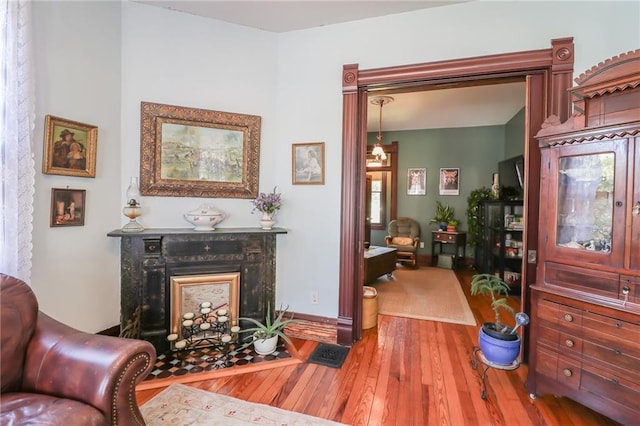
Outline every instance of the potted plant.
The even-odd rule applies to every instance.
[[[505,325],[501,322],[500,311],[503,310],[511,315],[515,315],[518,320],[518,325],[525,325],[528,321],[528,317],[523,313],[516,314],[513,308],[508,305],[506,296],[509,294],[509,287],[502,279],[492,274],[478,274],[473,276],[470,291],[471,295],[489,295],[491,298],[491,306],[494,312],[495,322],[489,322],[482,324],[479,333],[479,346],[485,358],[491,362],[504,365],[512,364],[518,356],[520,349],[520,340],[519,335],[515,333],[516,329]],[[506,297],[499,297],[501,295]]]
[[[448,222],[454,219],[454,208],[446,204],[442,204],[439,200],[436,203],[436,212],[434,216],[430,221],[430,223],[438,223],[441,230],[445,230]]]
[[[291,343],[288,337],[284,334],[283,330],[287,325],[298,321],[293,319],[284,320],[284,318],[289,308],[281,309],[273,320],[271,315],[270,306],[268,304],[267,309],[266,319],[264,323],[252,318],[241,317],[239,320],[245,320],[254,324],[254,326],[241,331],[241,333],[252,333],[252,340],[255,352],[261,355],[268,355],[275,351],[278,341],[278,337],[282,337],[287,343]]]
[[[447,231],[450,232],[456,232],[458,227],[460,223],[460,221],[456,219],[452,219],[447,222]]]

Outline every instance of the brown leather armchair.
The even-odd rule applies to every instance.
[[[145,425],[144,420],[136,403],[135,386],[149,374],[155,364],[156,356],[154,347],[146,341],[85,333],[64,325],[39,311],[37,300],[30,287],[22,281],[0,273],[1,322],[0,327],[1,346],[0,351],[1,386],[0,395],[0,425],[42,424],[53,425]]]
[[[400,217],[389,222],[388,229],[389,235],[385,236],[386,246],[397,249],[396,253],[398,262],[405,262],[410,264],[415,268],[417,265],[417,252],[420,240],[420,227],[417,221],[408,217]]]

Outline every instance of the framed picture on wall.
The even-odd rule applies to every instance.
[[[426,195],[426,168],[408,168],[407,177],[407,195]]]
[[[313,143],[297,143],[292,145],[292,184],[309,185],[323,185],[325,178],[325,166],[324,162],[325,156],[325,146],[324,142],[317,142]]]
[[[439,195],[459,195],[460,173],[460,168],[440,168],[439,183]]]
[[[45,118],[45,132],[43,166],[43,173],[48,174],[95,178],[97,133],[99,129],[95,126],[48,115]]]
[[[261,117],[257,116],[146,102],[141,102],[141,127],[140,190],[142,195],[217,198],[255,198],[258,194],[259,157]]]
[[[52,188],[51,202],[50,227],[76,226],[84,226],[85,218],[85,206],[86,190]]]

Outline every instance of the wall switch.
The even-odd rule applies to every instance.
[[[317,291],[313,291],[312,293],[311,291],[311,304],[318,304],[318,300],[319,298],[318,293]]]
[[[425,243],[424,242],[420,242],[420,248],[424,248],[425,247]]]

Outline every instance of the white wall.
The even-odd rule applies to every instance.
[[[48,113],[99,125],[98,177],[93,183],[86,179],[37,176],[36,227],[34,239],[34,285],[43,306],[78,327],[93,331],[118,323],[119,242],[104,235],[126,222],[120,212],[129,175],[138,175],[140,100],[262,116],[260,191],[269,191],[277,184],[285,203],[277,222],[290,232],[278,237],[277,301],[297,312],[337,317],[340,223],[342,106],[341,79],[343,64],[358,63],[362,69],[516,51],[550,48],[550,39],[573,36],[576,47],[576,75],[610,56],[639,48],[639,6],[637,2],[473,2],[278,35],[134,3],[121,4],[122,21],[116,16],[120,8],[112,4],[34,5],[38,29],[38,57],[49,69],[56,68],[61,76],[42,69],[38,120]],[[148,227],[188,227],[181,215],[207,200],[230,215],[220,226],[255,226],[259,217],[252,215],[249,200],[145,197],[142,223]],[[81,228],[48,228],[49,188],[67,185],[87,187],[88,225]],[[318,141],[326,143],[326,185],[291,185],[291,143]],[[93,50],[90,72],[67,66],[65,56]],[[68,28],[68,17],[93,25],[78,39]],[[616,16],[615,26],[588,25],[602,16]],[[319,291],[319,305],[310,304],[310,291]],[[85,103],[97,92],[102,95],[101,103]],[[108,34],[122,39],[122,45],[109,41]],[[81,259],[72,267],[61,267],[69,263]]]
[[[324,187],[290,186],[289,168],[275,169],[276,180],[286,195],[292,199],[291,205],[284,209],[280,219],[292,232],[279,243],[278,294],[295,311],[335,317],[337,313],[339,266],[342,107],[341,88],[341,71],[344,64],[358,63],[361,69],[427,62],[509,52],[550,48],[552,38],[574,37],[576,75],[609,57],[638,48],[640,44],[639,27],[640,12],[638,3],[590,2],[473,2],[288,33],[281,35],[278,83],[278,156],[287,157],[292,142],[321,140],[326,142],[327,158],[327,181]],[[617,16],[615,25],[588,25],[603,16]],[[320,305],[310,305],[310,292],[318,290]]]
[[[121,107],[120,92],[120,4],[116,2],[33,2],[33,18],[36,76],[36,124],[34,146],[37,173],[34,212],[33,261],[32,286],[38,298],[41,309],[58,320],[89,331],[102,330],[118,323],[120,302],[118,242],[106,237],[107,231],[120,226],[122,189],[120,165],[120,111]],[[48,114],[98,126],[96,178],[67,177],[41,174],[44,118]],[[51,188],[86,189],[86,209],[85,226],[62,227],[50,228]]]

